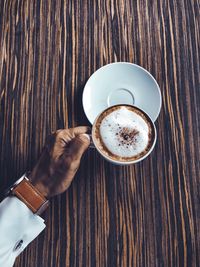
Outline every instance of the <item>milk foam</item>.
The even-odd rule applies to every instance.
[[[117,156],[124,157],[133,157],[137,155],[145,150],[148,144],[148,140],[149,128],[147,122],[139,115],[133,111],[130,110],[125,107],[121,107],[121,108],[112,112],[105,117],[102,121],[100,127],[100,133],[102,140],[104,144],[111,153]]]

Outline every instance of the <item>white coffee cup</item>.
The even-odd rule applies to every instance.
[[[141,161],[148,157],[153,150],[155,146],[157,138],[157,134],[154,122],[152,120],[144,111],[134,106],[123,104],[121,105],[117,105],[110,107],[106,109],[98,115],[93,124],[91,137],[92,141],[90,147],[96,148],[97,150],[105,159],[114,164],[121,165],[128,165],[136,163]],[[123,160],[117,159],[112,158],[114,157],[109,156],[109,153],[105,153],[107,152],[98,144],[97,139],[95,136],[96,135],[97,123],[102,116],[107,112],[110,112],[110,110],[116,108],[117,110],[121,108],[122,107],[129,108],[134,112],[139,112],[140,116],[143,116],[150,126],[151,127],[147,129],[150,129],[152,133],[152,137],[151,138],[148,142],[149,146],[147,151],[143,152],[143,154],[141,153],[140,152],[141,156],[138,155],[138,159],[136,155],[134,160],[133,157],[132,157],[125,159],[122,156]]]

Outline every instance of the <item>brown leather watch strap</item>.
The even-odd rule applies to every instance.
[[[37,213],[45,204],[47,204],[48,200],[29,182],[25,177],[17,186],[12,189],[12,193],[15,195],[30,208],[33,212],[33,213]]]

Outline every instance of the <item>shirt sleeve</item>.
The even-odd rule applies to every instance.
[[[39,216],[33,213],[24,203],[14,196],[11,196],[4,199],[0,204],[0,266],[9,267],[13,266],[15,259],[26,247],[32,240],[36,238],[45,227],[44,220]]]

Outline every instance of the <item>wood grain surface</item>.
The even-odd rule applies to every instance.
[[[2,191],[16,180],[26,170],[30,170],[36,163],[47,135],[58,128],[71,127],[78,125],[89,125],[82,107],[81,98],[85,82],[96,69],[110,62],[127,61],[138,64],[150,71],[160,85],[163,101],[161,113],[156,123],[158,138],[157,145],[150,157],[140,163],[125,167],[115,166],[103,160],[97,152],[90,150],[86,153],[75,179],[69,190],[61,196],[54,198],[44,216],[47,225],[46,229],[17,259],[15,267],[62,267],[66,266],[103,267],[200,267],[200,186],[199,182],[200,164],[200,68],[199,64],[200,52],[200,0],[45,0],[31,1],[1,0],[0,5],[0,186]]]

